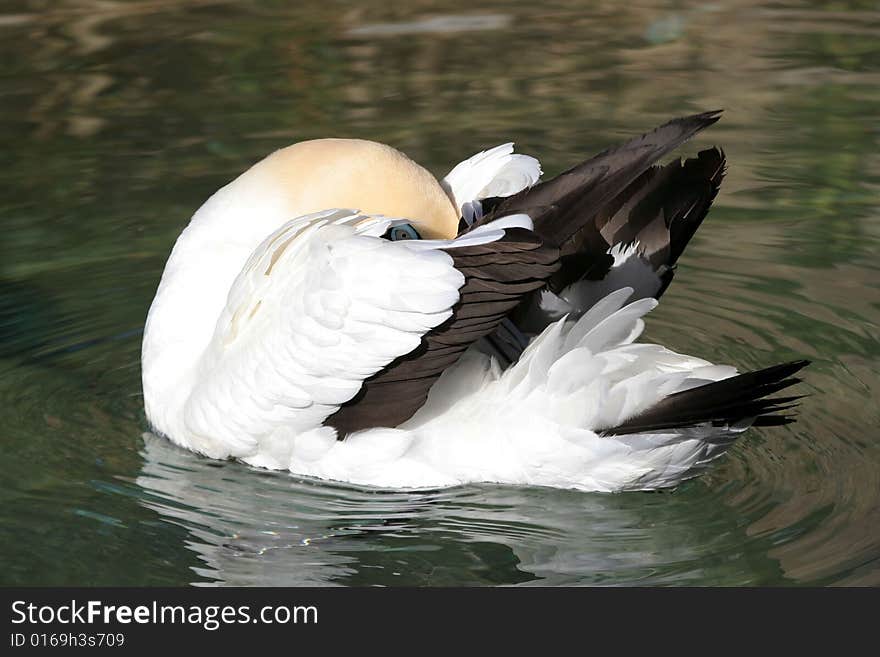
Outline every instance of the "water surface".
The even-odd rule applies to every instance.
[[[0,9],[0,121],[6,158],[0,173],[0,412],[3,452],[0,464],[0,584],[318,584],[322,585],[579,584],[880,584],[880,275],[880,12],[875,2],[654,2],[614,3],[416,2],[397,9],[375,0],[361,4],[144,0],[7,0]],[[268,152],[298,140],[323,136],[361,137],[392,143],[440,175],[475,151],[512,139],[554,174],[585,156],[678,114],[725,107],[724,119],[684,152],[719,142],[730,157],[730,171],[714,210],[680,263],[679,276],[649,320],[646,339],[746,370],[796,358],[812,359],[799,423],[749,434],[708,475],[668,492],[610,495],[492,486],[409,493],[350,488],[200,458],[146,433],[138,369],[142,325],[168,252],[191,214],[209,194]]]

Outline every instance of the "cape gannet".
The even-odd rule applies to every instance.
[[[655,163],[720,117],[716,111],[674,120],[540,183],[540,163],[505,144],[462,161],[441,181],[392,147],[363,140],[327,139],[302,142],[275,152],[214,194],[194,215],[172,249],[146,323],[142,354],[145,413],[153,429],[177,444],[215,458],[235,458],[260,467],[379,487],[422,488],[481,482],[540,485],[601,491],[662,488],[697,474],[750,426],[789,423],[786,412],[797,398],[770,396],[798,381],[792,375],[807,363],[798,361],[744,374],[651,344],[636,343],[648,313],[670,284],[680,255],[706,215],[725,174],[725,155],[713,147],[688,160]]]

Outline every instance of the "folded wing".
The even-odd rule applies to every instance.
[[[453,308],[451,317],[425,334],[417,348],[399,358],[365,381],[359,393],[326,421],[342,434],[377,426],[396,426],[410,418],[423,404],[430,388],[446,368],[455,363],[472,343],[492,333],[525,295],[543,287],[558,267],[558,249],[546,245],[530,230],[531,224],[525,216],[519,222],[508,225],[500,238],[490,242],[470,244],[465,241],[472,233],[449,243],[442,250],[452,258],[456,270],[464,276],[464,284],[459,291],[460,299]]]
[[[274,428],[282,425],[294,431],[312,429],[358,393],[363,382],[399,357],[418,348],[425,333],[449,320],[466,277],[454,267],[453,258],[441,249],[414,250],[380,237],[393,222],[385,217],[366,217],[350,210],[333,210],[292,220],[267,238],[253,253],[230,290],[226,306],[217,323],[214,336],[200,364],[201,375],[185,406],[185,421],[190,432],[222,441],[231,456],[246,456]],[[222,424],[211,420],[223,416]]]

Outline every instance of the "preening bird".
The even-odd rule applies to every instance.
[[[747,373],[637,341],[647,315],[672,281],[678,259],[706,215],[725,175],[725,155],[713,147],[688,160],[656,163],[720,116],[715,111],[675,120],[583,162],[542,183],[539,162],[505,144],[461,161],[442,181],[392,147],[369,141],[342,139],[309,140],[274,152],[214,194],[194,215],[175,243],[147,318],[142,353],[144,404],[151,427],[177,444],[214,458],[235,458],[257,466],[358,484],[400,488],[442,487],[471,482],[496,482],[608,491],[663,488],[698,474],[750,426],[784,424],[797,397],[772,395],[799,381],[792,376],[807,363],[802,360]]]

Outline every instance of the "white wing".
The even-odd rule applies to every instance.
[[[465,279],[442,248],[456,245],[455,241],[389,241],[380,237],[396,221],[385,217],[367,217],[350,210],[331,210],[291,220],[267,238],[253,253],[232,286],[212,340],[202,360],[199,375],[184,409],[185,426],[199,446],[212,455],[235,456],[260,465],[283,461],[294,436],[319,428],[323,420],[358,393],[364,380],[394,360],[418,347],[424,334],[450,317]],[[490,225],[465,237],[468,243],[497,240],[504,232]]]
[[[542,174],[539,161],[531,156],[513,153],[514,143],[507,143],[477,154],[455,166],[443,180],[442,184],[468,223],[481,216],[481,207],[477,201],[485,198],[509,196],[535,184]]]

